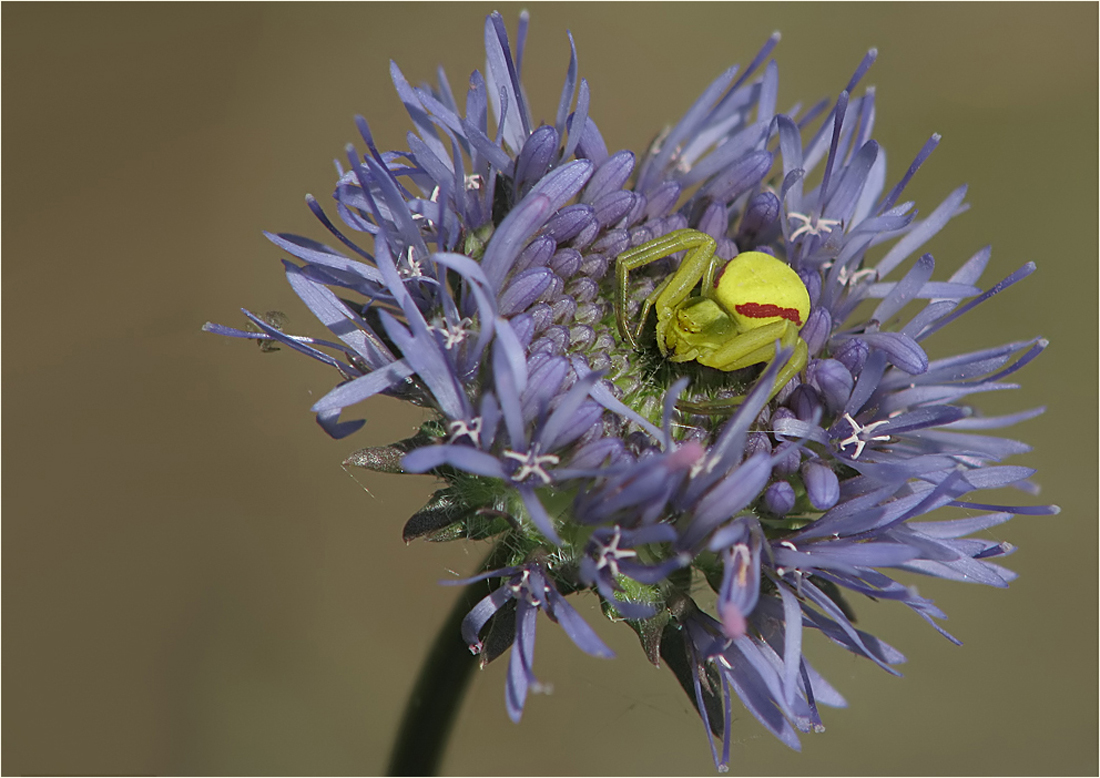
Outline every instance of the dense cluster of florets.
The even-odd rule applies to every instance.
[[[855,90],[876,55],[868,53],[837,100],[777,113],[776,35],[744,71],[726,70],[639,161],[631,151],[609,152],[590,114],[589,85],[578,77],[574,48],[553,125],[533,126],[520,79],[526,16],[514,56],[501,17],[495,13],[485,22],[486,74],[474,73],[461,109],[441,71],[437,87],[412,87],[393,64],[393,82],[415,125],[404,152],[379,152],[362,118],[363,154],[349,145],[334,197],[344,229],[368,239],[369,251],[334,224],[311,197],[308,205],[335,238],[337,248],[286,233],[267,236],[299,262],[284,261],[290,285],[340,343],[293,336],[247,312],[257,332],[207,325],[209,331],[283,344],[335,367],[341,383],[313,406],[323,429],[340,438],[364,424],[340,420],[341,411],[379,393],[400,397],[435,412],[415,438],[359,452],[348,461],[378,470],[436,474],[443,487],[405,526],[405,538],[491,539],[509,554],[508,566],[479,573],[500,585],[467,616],[462,635],[474,652],[484,651],[489,635],[512,649],[505,700],[515,721],[536,681],[531,663],[537,613],[542,610],[591,655],[612,654],[564,596],[593,589],[609,615],[634,627],[650,660],[671,666],[705,722],[717,766],[728,764],[732,694],[783,743],[798,748],[797,733],[821,729],[818,706],[845,703],[802,655],[802,631],[808,627],[892,673],[902,654],[852,625],[851,593],[902,602],[942,632],[939,608],[883,568],[1004,587],[1014,575],[990,560],[1012,551],[1005,543],[964,537],[1020,514],[1053,510],[981,504],[967,494],[1010,484],[1030,490],[1028,469],[999,463],[1027,446],[980,433],[1037,415],[1042,409],[985,419],[964,402],[971,394],[1009,387],[1004,379],[1044,349],[1040,338],[930,362],[922,344],[971,308],[1033,271],[1030,264],[985,292],[977,284],[990,252],[982,249],[945,281],[933,281],[933,258],[919,249],[965,206],[962,186],[923,219],[900,195],[940,139],[934,135],[888,191],[885,157],[872,138],[875,92]],[[616,327],[617,312],[635,322],[678,261],[664,258],[633,274],[618,312],[615,261],[624,252],[686,227],[713,237],[720,259],[758,250],[788,263],[805,285],[812,308],[799,333],[806,367],[776,393],[772,385],[792,350],[780,349],[763,364],[730,372],[664,358],[651,342],[633,350]],[[928,522],[928,514],[944,505],[967,509],[967,518]],[[709,583],[714,602],[696,603],[699,581]]]

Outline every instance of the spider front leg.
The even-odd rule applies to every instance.
[[[808,362],[808,347],[800,337],[795,337],[793,353],[776,375],[767,399],[769,402]],[[684,412],[702,415],[725,415],[733,412],[745,401],[746,395],[727,398],[695,401],[681,400],[677,403],[677,408]],[[775,343],[773,340],[766,359],[758,360],[762,362],[770,362],[775,356]],[[746,356],[734,362],[735,368],[748,365],[743,360],[750,357]],[[780,343],[784,348],[792,345],[780,337]],[[760,355],[759,353],[752,355],[753,360]]]
[[[788,348],[793,347],[798,339],[798,327],[787,320],[779,319],[759,327],[738,333],[706,355],[698,357],[702,364],[724,371],[731,371],[757,364],[769,363],[774,356],[776,340],[780,342],[781,347]]]
[[[775,376],[766,402],[768,402],[804,368],[809,360],[809,351],[804,340],[798,336],[798,329],[790,327],[778,338],[781,348],[790,348],[792,332],[794,350],[790,357]],[[723,416],[734,412],[745,400],[746,395],[718,399],[704,399],[694,402],[683,399],[675,405],[686,413],[704,416]],[[750,344],[743,341],[738,342],[736,350],[747,348],[753,349],[726,363],[726,369],[718,363],[711,364],[715,354],[699,361],[719,370],[736,370],[758,362],[771,362],[775,356],[775,340],[766,347],[766,357],[761,358],[761,351],[752,348]]]
[[[709,235],[692,229],[681,229],[622,253],[616,258],[616,296],[614,302],[617,326],[621,337],[635,349],[639,348],[638,341],[651,308],[657,307],[659,320],[658,324],[657,341],[663,355],[666,350],[663,333],[672,311],[685,300],[704,276],[713,277],[713,265],[716,243]],[[690,250],[678,269],[661,283],[645,301],[641,310],[637,327],[632,330],[627,323],[628,290],[627,285],[629,272],[684,250]]]
[[[777,374],[769,400],[798,373],[806,366],[808,359],[808,346],[799,336],[799,326],[788,320],[780,319],[758,327],[741,332],[710,353],[699,357],[700,363],[720,370],[731,371],[757,364],[770,363],[774,357],[776,340],[784,348],[794,348],[792,355]]]

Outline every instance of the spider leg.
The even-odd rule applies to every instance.
[[[755,364],[770,362],[774,357],[776,340],[782,348],[794,348],[793,354],[777,375],[769,400],[806,366],[808,359],[808,349],[806,344],[798,335],[798,328],[787,320],[780,320],[740,334],[722,347],[699,360],[702,364],[726,371],[735,370]]]
[[[700,415],[710,415],[715,416],[728,414],[737,409],[745,400],[747,396],[738,396],[733,398],[708,400],[696,402],[681,400],[676,403],[676,408],[682,412]]]
[[[796,338],[794,352],[786,364],[778,373],[773,389],[768,398],[768,402],[799,372],[805,367],[808,361],[808,348],[806,342],[800,338]]]
[[[665,308],[674,306],[686,298],[702,276],[706,264],[713,255],[716,241],[708,235],[693,229],[680,229],[619,254],[616,260],[616,294],[614,302],[616,320],[621,338],[637,350],[638,346],[636,335],[626,323],[626,314],[628,301],[627,284],[629,272],[686,249],[692,249],[677,271],[668,277],[646,301],[644,311],[645,315],[655,304],[659,312]],[[641,331],[641,324],[636,331]]]
[[[685,400],[677,401],[676,408],[683,412],[701,415],[723,415],[733,412],[743,403],[747,395],[743,395],[725,399],[703,400],[696,402]],[[772,388],[767,399],[769,402],[808,362],[808,349],[806,343],[800,338],[796,338],[794,345],[794,351],[790,358],[777,374]],[[774,341],[770,359],[774,354]]]
[[[640,311],[637,326],[633,334],[636,341],[640,340],[642,331],[649,314],[659,296],[666,290],[673,278],[672,274],[664,279],[644,301]],[[666,350],[665,345],[662,338],[658,338],[658,344],[663,355]],[[636,342],[631,345],[637,348]],[[660,322],[657,328],[661,329]]]
[[[704,365],[725,371],[731,371],[757,364],[770,362],[774,354],[774,343],[778,340],[783,347],[793,346],[798,334],[797,328],[788,320],[779,319],[768,324],[740,333],[699,361]]]

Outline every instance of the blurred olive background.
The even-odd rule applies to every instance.
[[[344,472],[339,463],[352,450],[405,437],[423,417],[387,397],[364,405],[367,428],[343,442],[327,439],[307,410],[336,380],[328,368],[287,351],[263,355],[253,344],[200,333],[206,319],[243,327],[239,308],[286,311],[294,333],[321,334],[283,280],[279,252],[260,235],[263,228],[327,238],[301,200],[308,191],[326,203],[357,112],[367,116],[381,148],[404,148],[409,122],[388,78],[391,57],[413,83],[432,78],[440,64],[461,96],[471,70],[483,67],[483,20],[490,4],[4,5],[2,55],[6,202],[3,559],[3,773],[379,773],[422,656],[456,593],[435,583],[451,570],[468,575],[485,552],[481,546],[402,544],[399,529],[432,490],[432,479]],[[988,535],[1021,547],[1007,564],[1021,575],[1008,591],[920,580],[966,645],[955,648],[904,608],[858,601],[863,626],[909,655],[900,680],[812,635],[805,650],[851,705],[824,713],[828,733],[804,736],[801,755],[784,749],[743,710],[736,710],[735,774],[1094,774],[1097,770],[1097,344],[1097,5],[533,4],[524,74],[535,120],[553,119],[573,31],[595,118],[609,147],[640,150],[731,62],[747,63],[772,30],[782,30],[780,110],[838,93],[869,46],[881,52],[865,83],[878,85],[876,136],[888,151],[892,185],[932,131],[944,140],[906,193],[926,214],[959,183],[968,182],[971,208],[931,244],[943,279],[983,244],[995,245],[986,287],[1031,259],[1039,271],[928,344],[934,357],[1043,333],[1053,345],[1019,376],[1024,388],[977,398],[991,415],[1045,403],[1048,414],[1008,432],[1035,445],[1015,462],[1040,468],[1041,499],[1062,505],[1061,516],[1019,517]],[[458,774],[713,774],[702,725],[670,673],[648,666],[629,629],[602,621],[590,596],[577,605],[620,656],[603,662],[576,651],[558,627],[541,620],[536,671],[556,691],[529,699],[522,724],[508,722],[503,702],[504,659],[475,676],[443,768]],[[513,37],[520,6],[501,6]]]

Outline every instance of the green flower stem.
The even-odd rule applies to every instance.
[[[464,587],[444,622],[424,662],[408,701],[389,761],[386,774],[391,776],[436,775],[445,750],[448,738],[473,670],[478,664],[478,658],[471,653],[460,636],[461,622],[467,614],[491,589],[488,581],[479,581]],[[505,541],[497,543],[479,568],[478,573],[507,565],[509,551]]]

